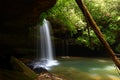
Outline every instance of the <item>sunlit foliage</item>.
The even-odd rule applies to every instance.
[[[77,33],[77,29],[83,29],[84,27],[85,25],[86,27],[86,22],[85,21],[82,13],[79,9],[79,8],[76,3],[75,0],[58,0],[55,6],[51,9],[44,13],[43,13],[42,17],[45,17],[47,14],[47,17],[50,16],[56,19],[59,19],[62,23],[63,24],[68,26],[68,30],[69,29],[72,31],[70,32]]]
[[[88,47],[92,49],[94,49],[94,47],[99,47],[101,46],[100,42],[97,38],[94,32],[90,27],[85,20],[85,19],[81,11],[77,5],[75,1],[76,0],[58,0],[56,4],[53,8],[42,14],[41,18],[47,17],[51,17],[60,21],[61,23],[61,24],[65,25],[66,28],[66,25],[68,29],[72,31],[70,32],[73,34],[77,34],[79,30],[80,32],[81,30],[81,34],[76,38],[76,42],[81,45]],[[120,31],[120,0],[88,0],[84,0],[84,2],[86,5],[91,14],[95,20],[97,24],[103,33],[106,39],[113,47],[113,44],[115,49],[116,47],[116,51],[120,51],[120,38],[119,40],[120,33],[119,35]]]
[[[87,6],[93,17],[97,23],[104,35],[106,39],[110,44],[111,45],[115,45],[117,40],[119,39],[117,39],[119,35],[118,35],[120,31],[119,32],[120,28],[120,18],[119,20],[120,14],[120,5],[119,7],[120,1],[118,0],[98,0],[100,1],[94,0],[85,0],[85,2]],[[117,50],[118,52],[118,49]]]

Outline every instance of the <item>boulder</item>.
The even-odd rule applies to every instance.
[[[8,66],[12,68],[8,69],[0,69],[0,80],[32,80],[36,79],[38,75],[32,70],[23,63],[23,62],[12,56],[10,60],[10,65],[12,66]]]

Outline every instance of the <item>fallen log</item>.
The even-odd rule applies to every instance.
[[[86,21],[92,28],[98,38],[104,46],[106,50],[107,50],[109,55],[110,55],[112,59],[115,64],[119,69],[120,71],[120,61],[117,56],[116,57],[114,52],[108,43],[105,39],[102,33],[94,20],[87,8],[83,2],[83,0],[76,0],[76,2],[81,10],[82,10],[83,14],[85,17]]]

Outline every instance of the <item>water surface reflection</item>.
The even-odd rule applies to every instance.
[[[112,61],[108,59],[102,59],[86,58],[66,58],[62,59],[59,59],[60,63],[60,65],[56,67],[53,68],[51,72],[52,72],[61,76],[67,79],[68,80],[120,80],[120,75],[117,69]]]

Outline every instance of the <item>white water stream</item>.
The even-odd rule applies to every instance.
[[[34,64],[34,68],[37,68],[42,67],[47,69],[47,70],[51,69],[51,67],[59,64],[57,60],[54,59],[53,46],[52,47],[53,44],[51,38],[51,37],[50,33],[51,35],[50,30],[50,25],[49,21],[48,21],[45,19],[44,18],[43,24],[44,25],[40,26],[40,53],[38,54],[41,54],[36,57],[38,57],[38,61],[37,59],[33,64]]]

